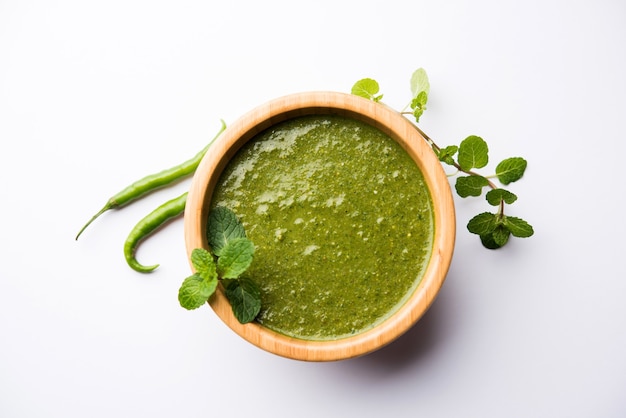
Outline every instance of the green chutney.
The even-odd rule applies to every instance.
[[[257,321],[265,327],[292,337],[309,340],[327,340],[344,338],[369,330],[387,318],[403,304],[419,283],[431,254],[434,230],[432,200],[420,169],[399,144],[379,130],[363,122],[338,116],[324,115],[298,117],[273,126],[246,143],[225,168],[212,197],[212,206],[226,206],[235,212],[244,225],[247,235],[256,246],[254,261],[245,274],[261,287],[262,307]]]

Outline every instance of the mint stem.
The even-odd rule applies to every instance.
[[[480,176],[486,179],[490,188],[493,189],[498,189],[497,185],[491,181],[489,177],[482,176],[480,174],[470,170],[465,170],[455,161],[453,161],[453,165],[458,171],[474,176]],[[425,133],[420,127],[415,124],[413,125],[431,147],[437,151],[440,151],[441,149],[434,141],[430,136]],[[501,201],[499,206],[498,215],[500,217],[504,216],[504,201]],[[402,115],[411,114],[408,112],[401,112]]]

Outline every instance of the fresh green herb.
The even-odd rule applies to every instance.
[[[527,166],[527,161],[519,156],[505,159],[496,166],[495,175],[487,176],[480,174],[475,170],[486,167],[489,161],[487,143],[480,137],[473,135],[467,137],[458,145],[439,146],[416,125],[425,111],[430,91],[430,84],[425,70],[421,68],[412,73],[410,84],[412,99],[401,113],[405,115],[411,115],[415,121],[415,127],[425,139],[441,162],[456,168],[457,174],[462,173],[456,177],[455,190],[460,197],[481,196],[485,187],[490,189],[485,195],[487,203],[498,208],[495,213],[484,212],[472,218],[467,225],[469,232],[479,235],[481,242],[486,248],[495,249],[503,247],[511,236],[523,238],[532,236],[534,231],[531,225],[521,218],[505,215],[505,206],[514,203],[518,197],[508,190],[498,187],[491,179],[495,177],[504,186],[522,179]],[[382,99],[378,82],[368,78],[357,81],[352,88],[353,94],[378,102]]]
[[[253,281],[248,278],[239,278],[241,279],[229,282],[226,288],[226,295],[232,306],[233,312],[238,321],[243,324],[253,321],[259,313],[261,305],[261,300],[260,291],[258,287]]]
[[[182,307],[191,310],[199,307],[206,303],[216,290],[219,282],[224,284],[226,297],[231,304],[234,315],[241,324],[253,321],[259,313],[261,306],[260,288],[249,278],[242,276],[252,263],[255,249],[254,245],[246,236],[244,227],[233,212],[225,207],[217,207],[211,211],[208,218],[207,237],[211,251],[201,248],[197,248],[192,251],[191,260],[195,273],[184,280],[179,290],[178,298]]]
[[[414,117],[417,123],[426,109],[426,105],[430,88],[428,77],[424,69],[420,68],[413,73],[411,79],[410,84],[412,95],[412,99],[410,105]]]
[[[207,240],[212,249],[213,253],[217,256],[221,255],[222,250],[228,241],[236,238],[245,237],[245,231],[243,226],[232,211],[225,207],[220,206],[211,211],[208,218],[207,229]]]
[[[382,99],[383,95],[376,95],[379,91],[379,86],[378,82],[374,80],[369,78],[365,78],[360,80],[354,84],[350,93],[371,100],[378,102]]]

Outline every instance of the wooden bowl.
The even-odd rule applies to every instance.
[[[365,122],[377,128],[398,142],[414,160],[423,173],[432,197],[435,223],[432,255],[420,283],[404,305],[393,315],[371,330],[347,338],[329,341],[312,341],[293,338],[275,332],[255,322],[242,325],[236,319],[221,286],[208,303],[225,324],[247,341],[267,351],[284,357],[307,361],[332,361],[356,357],[376,350],[391,342],[404,333],[419,320],[435,299],[443,283],[451,261],[454,246],[456,225],[452,195],[447,178],[438,159],[413,124],[398,112],[384,105],[352,95],[333,92],[309,92],[290,95],[273,100],[247,113],[228,127],[207,153],[194,175],[188,197],[184,218],[185,243],[188,255],[197,247],[208,248],[205,230],[213,191],[226,164],[248,140],[273,125],[295,117],[316,114],[328,114],[348,117]]]

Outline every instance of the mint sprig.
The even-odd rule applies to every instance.
[[[424,69],[420,68],[413,72],[410,82],[410,84],[412,95],[412,99],[409,106],[412,110],[413,116],[418,123],[420,118],[426,109],[426,104],[428,100],[428,96],[430,91],[430,85],[428,77]]]
[[[236,216],[230,209],[223,207],[217,207],[211,211],[208,218],[207,237],[211,251],[201,248],[197,248],[192,251],[191,260],[195,273],[184,280],[179,290],[178,298],[181,306],[189,310],[196,309],[205,304],[215,292],[219,282],[223,282],[226,290],[225,294],[233,309],[233,313],[240,323],[244,324],[253,321],[259,313],[261,306],[261,296],[259,287],[250,279],[242,276],[252,263],[255,249],[254,244],[246,237],[244,227]]]
[[[505,215],[505,207],[515,202],[518,198],[515,194],[496,185],[491,179],[496,179],[505,186],[520,180],[523,176],[528,163],[523,157],[513,157],[505,159],[497,164],[494,175],[486,176],[476,172],[489,164],[489,151],[487,143],[479,136],[471,135],[461,141],[459,145],[439,146],[424,132],[417,125],[426,108],[431,86],[425,70],[421,68],[412,73],[410,84],[412,97],[409,103],[401,113],[405,115],[411,115],[415,121],[414,125],[427,142],[442,163],[457,168],[455,190],[461,198],[481,196],[485,187],[490,189],[485,195],[488,204],[497,207],[496,213],[484,212],[472,218],[468,223],[467,228],[470,232],[478,235],[484,247],[491,249],[502,248],[509,240],[510,236],[525,238],[533,235],[534,231],[531,225],[521,218]],[[352,88],[352,93],[378,102],[382,97],[378,83],[370,78],[357,81]]]

